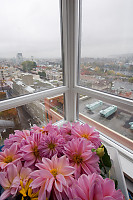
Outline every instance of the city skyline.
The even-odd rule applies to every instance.
[[[0,23],[1,24],[0,41],[0,57],[9,57],[7,58],[15,57],[18,52],[22,52],[24,57],[49,58],[61,58],[60,24],[59,1],[45,0],[33,0],[25,1],[11,0],[6,0],[1,2]],[[133,5],[133,0],[108,0],[108,2],[105,0],[98,1],[100,0],[83,0],[82,13],[81,53],[81,57],[107,57],[113,55],[118,55],[122,54],[133,53],[133,25],[132,21],[133,17],[132,9]]]

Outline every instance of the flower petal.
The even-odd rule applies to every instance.
[[[25,161],[24,166],[24,167],[28,167],[32,165],[35,161],[35,159],[31,159],[33,160]]]
[[[56,179],[64,185],[66,186],[67,184],[65,179],[63,175],[62,174],[58,174],[56,177]]]
[[[31,169],[29,168],[25,168],[23,167],[20,172],[20,176],[22,180],[23,179],[27,178],[30,173],[31,173]]]
[[[14,144],[10,147],[9,151],[12,155],[16,154],[17,150],[17,146],[18,145]]]
[[[52,189],[53,183],[55,179],[53,176],[48,182],[48,185],[46,190],[50,193]]]
[[[13,180],[17,175],[17,168],[14,164],[10,164],[7,168],[8,177],[11,184],[13,181]]]
[[[32,152],[33,151],[30,144],[28,145],[26,145],[21,148],[22,151],[27,152]]]
[[[59,171],[65,176],[69,176],[74,173],[75,170],[74,167],[68,166],[66,167],[65,167],[61,170]]]
[[[44,178],[52,178],[53,176],[48,170],[42,169],[44,170],[36,170],[31,173],[30,174],[31,177],[39,177],[37,176]]]
[[[10,196],[10,189],[8,189],[4,191],[0,197],[0,200],[4,200],[8,197]]]
[[[63,188],[62,189],[62,185],[59,181],[55,180],[55,184],[54,182],[55,186],[55,188],[60,192],[62,192]]]
[[[32,187],[32,189],[39,187],[44,183],[42,182],[45,182],[43,178],[41,177],[39,177],[37,178],[31,182],[30,187]]]
[[[42,185],[40,190],[39,193],[38,200],[41,200],[46,199],[46,194],[45,185],[46,184]]]
[[[2,187],[6,187],[6,188],[10,187],[10,183],[8,179],[6,177],[6,172],[0,172],[0,184]]]

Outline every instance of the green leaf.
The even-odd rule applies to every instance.
[[[96,149],[92,148],[94,149],[91,149],[92,152],[96,152]]]
[[[100,159],[99,162],[100,160],[99,164],[99,168],[102,169],[103,167],[103,165]]]
[[[112,164],[111,163],[110,156],[109,156],[106,148],[105,147],[104,145],[104,151],[105,153],[103,157],[102,158],[103,164],[107,167],[111,168]]]
[[[113,180],[115,184],[115,189],[119,188],[118,187],[118,181],[115,179],[113,179]]]

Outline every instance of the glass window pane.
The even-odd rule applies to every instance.
[[[64,118],[64,101],[63,94],[57,96],[46,98],[43,100],[34,101],[31,103],[15,108],[14,108],[0,112],[0,145],[3,144],[4,139],[8,137],[9,134],[14,132],[14,130],[24,130],[28,129],[35,124],[40,127],[44,126],[50,122],[50,123],[54,123]]]
[[[60,24],[60,18],[59,1],[45,0],[34,1],[30,0],[29,1],[23,0],[24,1],[18,0],[9,0],[1,2],[0,23],[1,31],[0,44],[0,91],[6,92],[6,98],[11,98],[52,88],[64,85],[63,84],[62,63],[61,56],[61,47]]]
[[[86,123],[88,118],[95,121],[97,123],[99,123],[104,126],[109,128],[110,129],[131,140],[133,140],[133,118],[132,114],[121,109],[114,105],[113,102],[110,104],[107,103],[91,97],[83,95],[79,95],[79,119],[83,121],[84,121],[85,119]],[[89,125],[89,121],[88,119],[88,123]]]
[[[120,96],[128,98],[133,99],[133,36],[133,22],[132,24],[133,14],[132,10],[133,4],[133,0],[107,0],[82,0],[82,31],[81,54],[80,77],[80,85],[85,87],[94,89],[106,92]]]

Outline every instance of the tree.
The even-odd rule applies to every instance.
[[[30,61],[24,61],[23,63],[22,61],[23,71],[26,72],[31,72],[31,70],[36,69],[37,65],[36,66],[36,62]]]
[[[43,72],[38,72],[38,75],[40,75],[40,78],[45,78],[46,76],[46,75],[45,71],[41,71]]]
[[[100,69],[97,65],[95,68],[95,72],[99,72],[100,70]]]
[[[133,83],[133,77],[132,77],[127,80],[132,83]]]
[[[112,70],[108,70],[107,73],[109,75],[115,75],[115,72]]]

